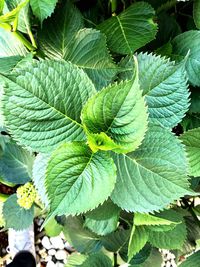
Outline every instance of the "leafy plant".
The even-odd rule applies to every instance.
[[[199,199],[200,153],[200,111],[198,87],[200,86],[199,74],[200,36],[198,15],[200,11],[199,1],[170,1],[166,0],[130,1],[82,1],[10,0],[0,2],[0,68],[1,108],[0,121],[1,125],[0,148],[0,225],[5,228],[24,229],[31,224],[35,216],[45,216],[44,227],[49,235],[54,236],[63,231],[66,238],[81,254],[76,253],[70,256],[66,266],[115,267],[127,262],[132,267],[161,266],[162,258],[159,249],[171,249],[176,255],[176,260],[198,248],[200,236],[199,208],[197,204]],[[198,252],[179,266],[198,266]],[[1,190],[2,184],[6,190]]]

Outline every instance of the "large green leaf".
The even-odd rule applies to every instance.
[[[102,235],[106,235],[112,232],[117,228],[120,210],[121,209],[110,200],[107,201],[103,203],[104,204],[91,211],[85,214],[86,219],[85,222],[85,226],[97,234]]]
[[[172,221],[162,218],[148,214],[135,213],[134,216],[134,225],[138,226],[147,225],[165,225],[176,224],[176,222]]]
[[[56,4],[59,1],[57,0],[30,0],[30,3],[33,13],[41,22],[42,23],[44,19],[45,19],[50,16],[53,12],[55,8]]]
[[[80,217],[76,217],[68,216],[65,221],[63,232],[67,240],[75,247],[78,252],[83,253],[92,253],[96,252],[101,249],[102,245],[102,243],[99,237],[98,236],[87,229],[85,229],[83,225],[83,221]]]
[[[12,141],[8,143],[7,143],[4,148],[2,157],[0,159],[0,176],[4,181],[16,184],[23,184],[27,182],[31,179],[31,171],[33,163],[34,157],[30,153],[13,142]]]
[[[180,223],[182,224],[179,224],[173,229],[169,231],[160,232],[156,231],[150,231],[149,234],[149,240],[152,245],[158,248],[167,249],[181,249],[187,236],[186,226],[184,222]]]
[[[116,179],[116,169],[113,161],[106,152],[98,152],[94,154],[92,152],[83,142],[74,142],[70,143],[64,143],[53,153],[47,167],[46,188],[50,204],[50,214],[56,215],[71,214],[75,214],[88,211],[95,208],[106,200],[113,190]]]
[[[136,3],[132,5],[120,14],[109,19],[101,23],[98,27],[102,32],[106,34],[108,42],[109,48],[113,51],[122,54],[132,54],[136,50],[142,47],[149,42],[154,39],[157,31],[157,26],[153,20],[155,13],[153,9],[149,4],[144,2],[139,2],[141,3]]]
[[[82,267],[111,267],[113,266],[112,263],[111,259],[109,257],[102,253],[95,253],[97,254],[93,254],[88,257],[81,266]]]
[[[47,164],[50,157],[50,154],[46,153],[46,154],[39,153],[36,157],[34,161],[32,172],[32,179],[34,183],[36,189],[43,204],[47,207],[48,205],[48,200],[45,185],[45,180]]]
[[[68,60],[79,67],[84,69],[85,71],[95,84],[97,89],[99,89],[108,84],[116,74],[116,66],[113,62],[106,45],[106,39],[104,35],[98,31],[93,29],[83,29],[82,17],[79,11],[68,1],[51,17],[52,18],[45,22],[42,29],[39,33],[39,43],[41,48],[49,58],[55,58]]]
[[[190,30],[192,31],[187,31],[179,35],[172,40],[173,49],[172,53],[174,58],[178,60],[183,60],[186,56],[187,54],[186,69],[189,80],[194,86],[200,86],[200,78],[199,74],[200,68],[200,59],[199,61],[200,53],[199,47],[200,37],[200,31],[196,30]]]
[[[2,28],[0,28],[0,57],[4,57],[20,55],[23,56],[27,53],[26,49],[22,43],[15,37],[15,33],[9,32]]]
[[[3,215],[6,222],[6,227],[8,228],[12,228],[16,230],[22,230],[28,228],[33,222],[34,214],[34,210],[33,205],[31,209],[27,210],[19,206],[17,202],[17,197],[15,193],[8,198],[4,204],[3,209]]]
[[[133,226],[129,241],[128,252],[128,260],[129,262],[132,258],[134,256],[144,247],[148,240],[148,236],[149,236],[147,228],[146,228],[143,226]]]
[[[23,145],[30,147],[34,150],[42,152],[49,152],[60,143],[64,141],[79,140],[83,140],[85,137],[80,119],[80,114],[83,106],[89,97],[96,92],[93,85],[85,73],[69,62],[48,60],[41,60],[21,67],[15,70],[9,77],[5,78],[5,84],[3,102],[3,108],[7,125],[14,137]]]
[[[131,81],[127,81],[116,84],[116,83],[105,88],[88,100],[88,101],[84,107],[81,116],[83,124],[88,133],[91,144],[94,149],[113,150],[119,153],[123,152],[126,153],[134,150],[142,143],[147,126],[147,110],[138,81],[138,71],[136,68],[135,76]],[[106,134],[111,140],[105,138],[102,134]],[[113,139],[113,145],[109,143]],[[94,137],[92,141],[91,136]],[[99,139],[102,135],[102,139]]]
[[[182,267],[195,267],[199,266],[200,258],[200,251],[198,251],[188,257],[186,260],[179,265],[177,266]]]
[[[187,175],[187,162],[183,146],[177,138],[172,133],[165,129],[158,126],[151,126],[148,131],[142,144],[135,152],[124,155],[118,155],[113,153],[113,157],[118,170],[117,175],[117,181],[113,192],[110,199],[123,209],[130,211],[141,212],[149,212],[162,209],[175,200],[188,193],[189,189],[189,185]]]
[[[196,177],[200,176],[200,128],[195,128],[184,133],[180,138],[183,142],[186,147],[186,151],[188,156],[189,162],[189,174]]]
[[[3,74],[9,74],[18,63],[18,62],[22,60],[22,57],[20,56],[11,56],[9,57],[1,57],[0,60],[0,73]]]
[[[140,85],[146,100],[148,107],[149,114],[149,118],[152,123],[159,124],[163,125],[165,127],[169,127],[171,128],[181,121],[189,107],[189,95],[186,74],[184,64],[175,65],[174,62],[169,61],[169,59],[151,54],[145,54],[141,53],[137,56],[139,67],[139,75]],[[120,65],[125,68],[130,70],[121,73],[120,76],[121,79],[131,79],[133,74],[132,68],[134,66],[132,58],[127,57],[121,61]]]

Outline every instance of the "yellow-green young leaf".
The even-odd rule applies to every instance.
[[[143,225],[164,225],[177,224],[177,222],[175,222],[158,217],[148,214],[135,213],[134,216],[134,225],[138,226]]]
[[[95,208],[109,197],[114,187],[116,180],[116,168],[111,157],[105,152],[100,151],[94,154],[84,142],[73,142],[71,143],[64,143],[57,149],[53,153],[47,166],[46,189],[49,200],[50,208],[50,216],[53,215],[76,214],[88,211]]]
[[[194,0],[193,7],[193,17],[195,24],[198,29],[200,29],[200,0]]]
[[[187,174],[187,161],[183,146],[179,140],[169,131],[159,126],[150,126],[146,134],[142,144],[136,151],[125,155],[120,155],[113,153],[113,158],[117,167],[117,181],[114,189],[112,193],[111,200],[123,209],[139,213],[157,211],[162,209],[175,200],[178,199],[186,194],[190,194],[189,184]]]
[[[89,137],[90,142],[89,143],[91,147],[95,146],[96,149],[112,150],[118,153],[126,153],[135,150],[141,143],[147,128],[147,108],[138,83],[138,70],[136,66],[135,77],[129,81],[125,81],[118,84],[113,84],[105,88],[89,99],[83,109],[81,117],[84,126]],[[104,137],[100,143],[98,144],[95,139],[91,140],[90,133],[93,134],[100,134],[104,131]],[[110,138],[105,138],[105,134],[109,137]],[[91,141],[96,142],[91,145]],[[113,143],[110,146],[112,139]]]
[[[198,251],[196,252],[190,256],[183,262],[178,266],[180,267],[198,267],[200,262],[200,251]]]
[[[192,176],[196,177],[200,176],[200,128],[197,128],[190,130],[181,135],[180,139],[182,140],[184,145],[185,145],[187,154],[189,161],[189,174]]]
[[[155,13],[154,9],[147,3],[143,2],[139,2],[141,3],[136,3],[132,5],[124,11],[118,15],[112,17],[98,25],[98,28],[107,36],[108,44],[109,48],[113,51],[117,53],[124,54],[132,54],[136,50],[140,48],[149,42],[154,39],[157,31],[157,24],[153,20]]]
[[[84,140],[85,136],[81,123],[80,116],[82,108],[86,102],[95,92],[95,88],[91,81],[85,73],[69,62],[49,60],[41,60],[30,63],[15,69],[13,73],[5,78],[3,101],[3,108],[6,124],[15,139],[21,144],[31,148],[32,150],[40,152],[47,152],[51,151],[60,143],[65,141]]]
[[[23,1],[17,5],[17,7],[11,11],[5,14],[0,16],[0,23],[10,23],[12,22],[18,17],[19,13],[21,10],[23,8],[28,4],[29,0],[24,0],[26,1]]]
[[[142,249],[148,240],[148,229],[143,226],[135,226],[135,224],[132,228],[132,229],[129,241],[128,250],[128,260],[129,262],[132,258],[134,256]]]

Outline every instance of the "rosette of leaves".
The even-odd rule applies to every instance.
[[[192,120],[191,116],[199,117],[199,105],[194,86],[199,86],[198,68],[198,49],[199,31],[195,30],[182,33],[173,12],[185,8],[186,3],[175,1],[136,1],[132,5],[127,1],[97,1],[96,6],[88,4],[83,9],[81,1],[46,1],[42,0],[18,1],[5,1],[0,8],[0,75],[1,97],[1,123],[5,128],[8,139],[2,138],[1,151],[0,173],[4,182],[22,185],[32,179],[35,187],[45,208],[46,219],[45,224],[52,235],[62,230],[67,240],[83,255],[77,254],[70,256],[67,266],[116,266],[127,261],[133,267],[161,266],[162,259],[158,249],[171,249],[182,255],[189,243],[191,249],[197,245],[198,235],[192,236],[188,226],[198,225],[198,219],[195,208],[195,193],[192,189],[198,190],[198,181],[194,187],[194,181],[199,175],[199,128],[197,120]],[[35,205],[28,209],[18,206],[17,196],[13,193],[2,206],[6,227],[25,228],[32,223]],[[165,20],[169,23],[168,31],[162,40],[163,32],[166,27]],[[16,218],[20,218],[19,223],[14,225]],[[170,55],[171,59],[160,55]],[[21,226],[22,218],[26,218]]]

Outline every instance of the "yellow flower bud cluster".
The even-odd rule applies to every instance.
[[[37,193],[35,189],[33,184],[29,182],[24,185],[19,187],[17,190],[17,199],[18,197],[17,203],[22,207],[25,209],[30,209],[32,206],[37,196]]]
[[[3,202],[0,202],[0,228],[5,226],[5,221],[3,217]]]

